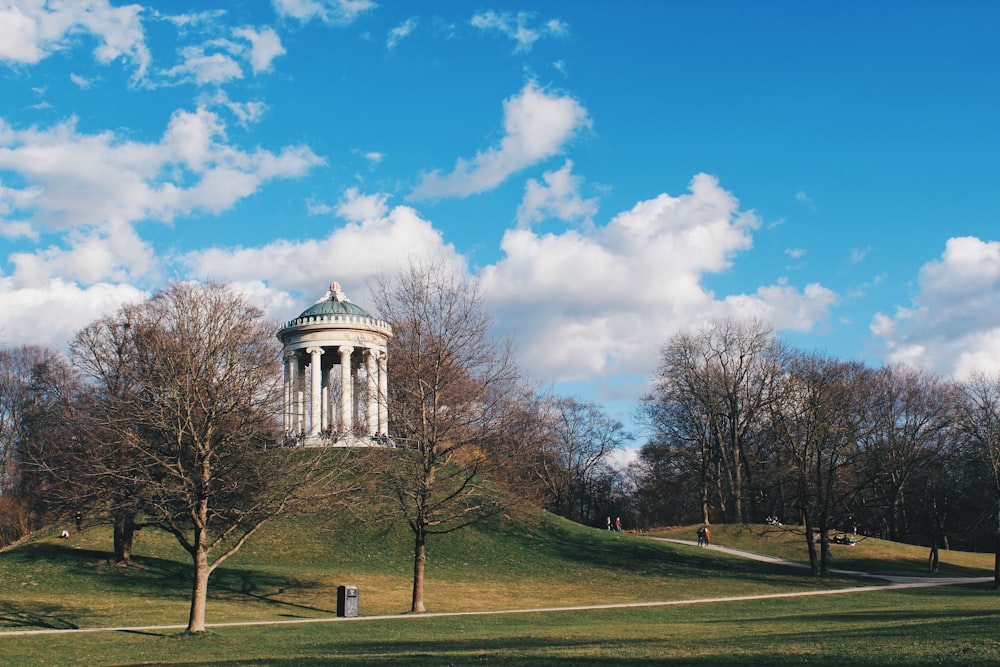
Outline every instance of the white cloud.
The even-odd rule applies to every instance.
[[[369,195],[361,195],[356,188],[349,188],[345,193],[344,197],[338,205],[336,212],[339,216],[350,222],[361,223],[367,220],[375,220],[384,217],[388,211],[386,204],[388,196],[383,194]]]
[[[891,315],[877,313],[870,326],[872,333],[884,343],[887,361],[906,364],[966,380],[973,371],[1000,372],[1000,242],[983,240],[973,237],[956,237],[948,240],[940,259],[930,261],[921,268],[918,278],[919,289],[910,307],[899,308]]]
[[[215,52],[206,54],[205,45],[185,47],[181,49],[182,63],[158,73],[162,76],[182,82],[193,82],[198,85],[219,85],[235,79],[243,78],[243,69],[231,53]],[[237,50],[230,47],[229,52]]]
[[[250,42],[251,46],[249,57],[252,69],[255,74],[270,70],[273,60],[277,57],[286,53],[276,32],[268,26],[259,32],[252,27],[237,28],[233,34]]]
[[[826,317],[837,296],[821,286],[811,285],[801,292],[786,285],[760,288],[755,295],[737,295],[720,301],[700,283],[705,275],[728,269],[735,255],[752,247],[752,233],[761,223],[754,215],[739,211],[737,200],[712,177],[701,173],[692,180],[689,193],[674,197],[662,194],[614,217],[607,226],[586,233],[573,229],[560,234],[539,235],[527,229],[508,230],[501,244],[506,257],[481,272],[492,312],[504,327],[515,331],[527,372],[561,380],[579,380],[599,374],[648,374],[658,346],[671,334],[683,328],[723,315],[746,317],[765,314],[779,326],[803,329]]]
[[[392,49],[403,39],[408,36],[416,29],[418,22],[417,18],[411,17],[398,26],[390,30],[386,42],[387,48]]]
[[[129,285],[102,283],[83,288],[61,279],[53,279],[33,287],[17,286],[12,278],[0,278],[0,312],[19,314],[17,318],[6,318],[0,328],[0,343],[9,345],[30,344],[41,344],[57,349],[63,348],[72,337],[75,332],[90,322],[116,309],[123,304],[142,300],[147,294]]]
[[[182,31],[190,27],[213,24],[226,15],[225,9],[217,9],[174,15],[170,15],[162,14],[157,11],[153,14],[158,18],[168,21]]]
[[[543,173],[543,184],[532,178],[527,182],[523,199],[517,213],[517,222],[520,227],[525,227],[549,217],[553,217],[567,222],[582,221],[589,223],[598,210],[597,199],[583,199],[578,192],[582,179],[572,174],[573,163],[568,159],[560,170]]]
[[[148,276],[156,270],[156,262],[152,248],[140,239],[131,225],[119,223],[68,235],[68,249],[53,246],[30,253],[14,253],[8,258],[15,268],[11,276],[16,286],[36,288],[56,279],[75,281],[87,285],[93,285],[103,281],[119,283],[128,281],[133,282]]]
[[[719,317],[731,316],[742,319],[758,318],[772,324],[776,329],[783,330],[808,331],[818,322],[828,318],[831,308],[839,303],[839,297],[835,292],[818,284],[809,284],[801,291],[780,280],[776,285],[760,286],[753,295],[735,295],[727,297],[714,309]]]
[[[295,18],[303,22],[307,22],[315,18],[320,20],[330,25],[346,25],[352,23],[362,14],[375,8],[377,4],[370,0],[272,0],[274,7],[279,15]]]
[[[261,101],[237,102],[231,100],[223,89],[217,88],[210,94],[199,95],[199,105],[205,107],[223,107],[235,116],[242,126],[248,127],[261,119],[269,107]]]
[[[79,88],[82,89],[87,89],[91,87],[94,83],[94,79],[89,79],[85,77],[72,73],[71,72],[70,77],[71,82]]]
[[[35,64],[57,51],[66,48],[77,34],[88,33],[98,40],[93,56],[101,63],[108,63],[120,57],[126,58],[137,67],[136,78],[142,78],[150,61],[139,15],[144,11],[140,5],[111,6],[107,0],[75,0],[71,2],[44,2],[40,0],[8,0],[0,9],[0,59],[17,63]]]
[[[874,249],[870,246],[863,248],[855,248],[851,250],[850,255],[850,259],[851,263],[859,263],[865,259]]]
[[[440,232],[409,207],[401,205],[388,210],[385,195],[362,195],[351,188],[337,206],[337,213],[349,220],[348,224],[336,228],[326,238],[296,242],[281,240],[256,248],[214,248],[190,253],[183,260],[194,278],[240,282],[263,280],[274,290],[300,291],[308,298],[318,298],[317,289],[333,280],[338,280],[356,294],[360,294],[368,280],[379,271],[394,271],[410,257],[430,255],[450,257],[455,263],[459,261],[453,247],[445,243]],[[287,317],[287,312],[274,315]]]
[[[549,94],[531,81],[518,94],[504,101],[504,125],[505,133],[498,146],[477,154],[472,160],[459,159],[451,174],[442,175],[437,171],[427,174],[412,193],[412,198],[421,199],[456,196],[462,197],[494,188],[515,172],[559,153],[563,148],[582,128],[589,127],[590,121],[583,106],[572,97]]]
[[[564,37],[568,32],[568,28],[565,23],[556,19],[545,20],[535,27],[531,25],[537,17],[533,12],[521,11],[515,15],[505,12],[488,11],[475,15],[471,20],[471,26],[482,30],[498,32],[515,42],[515,53],[530,51],[535,42],[544,37]]]
[[[192,112],[176,110],[160,142],[144,143],[127,140],[114,133],[85,134],[78,132],[73,120],[45,129],[16,130],[0,120],[0,170],[13,171],[26,186],[0,191],[0,211],[5,201],[17,208],[22,218],[30,217],[37,228],[58,230],[84,225],[152,219],[165,220],[197,210],[216,212],[224,210],[271,179],[297,177],[323,161],[305,146],[289,146],[276,153],[258,148],[249,153],[226,143],[225,126],[219,116],[201,107]]]

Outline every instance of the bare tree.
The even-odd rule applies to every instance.
[[[764,413],[773,395],[773,386],[778,372],[781,347],[770,328],[758,321],[742,322],[722,319],[693,333],[677,333],[663,348],[659,367],[651,394],[644,398],[642,412],[661,442],[686,445],[699,453],[702,520],[707,523],[713,488],[722,510],[731,520],[742,522],[747,519],[747,491],[756,461],[754,434],[760,430]]]
[[[137,522],[142,494],[147,482],[145,472],[139,468],[145,463],[137,446],[141,441],[135,416],[145,384],[138,368],[136,337],[144,306],[125,305],[116,313],[99,319],[77,332],[69,345],[73,364],[88,382],[88,390],[77,401],[77,421],[80,426],[72,443],[68,443],[60,453],[52,453],[41,462],[54,474],[68,475],[63,484],[73,487],[79,503],[96,516],[110,515],[113,526],[113,562],[125,565],[130,563],[135,532],[144,525]]]
[[[865,389],[868,385],[868,371],[862,364],[842,362],[817,355],[800,352],[789,356],[781,382],[782,392],[772,400],[769,418],[770,434],[780,451],[804,525],[811,566],[814,574],[825,574],[830,570],[829,534],[839,513],[863,487],[864,479],[861,473],[859,441],[862,437],[862,406],[865,402]],[[815,542],[817,534],[821,543],[818,555]]]
[[[544,485],[551,509],[559,515],[586,523],[595,517],[587,515],[587,502],[591,497],[601,473],[606,468],[609,455],[623,446],[631,437],[620,422],[611,418],[596,404],[569,397],[553,396],[548,399],[542,418],[542,431],[537,451],[533,457],[533,468]]]
[[[505,427],[502,431],[490,434],[478,445],[491,460],[489,467],[490,479],[502,485],[508,493],[536,507],[545,507],[547,501],[545,489],[530,462],[537,456],[544,441],[544,415],[546,399],[531,387],[525,386],[521,390],[507,395]]]
[[[861,407],[867,425],[860,443],[868,476],[871,482],[868,525],[879,522],[878,533],[898,542],[912,539],[913,529],[908,518],[909,492],[921,493],[927,467],[940,464],[939,456],[954,439],[955,409],[955,386],[928,373],[902,367],[885,367],[871,372],[870,400]]]
[[[21,430],[23,410],[27,401],[27,392],[33,367],[43,355],[43,351],[40,347],[0,348],[0,494],[9,497],[15,492],[20,480],[20,464],[18,454],[18,445],[22,438]]]
[[[221,284],[174,283],[147,301],[88,327],[76,340],[77,366],[87,371],[94,386],[95,404],[91,408],[89,459],[79,458],[80,472],[103,491],[120,482],[127,491],[109,507],[141,518],[142,523],[169,531],[191,556],[194,574],[188,628],[190,632],[204,631],[209,576],[271,518],[291,509],[309,494],[323,494],[324,475],[333,475],[343,468],[325,461],[321,451],[267,450],[276,441],[280,391],[279,348],[273,332],[278,328],[244,298]],[[101,439],[111,440],[111,446],[99,446]]]
[[[995,527],[994,539],[995,555],[994,573],[995,587],[1000,590],[1000,374],[992,377],[979,372],[965,386],[965,395],[962,407],[962,427],[974,454],[987,468],[992,483]]]
[[[65,513],[65,506],[59,502],[64,496],[56,478],[44,474],[32,464],[36,452],[56,449],[74,434],[71,417],[76,380],[65,358],[56,352],[37,346],[21,346],[0,350],[0,497],[4,516],[0,518],[0,545],[19,538],[39,525],[41,521]]]
[[[372,296],[381,317],[392,325],[394,334],[389,351],[389,418],[393,439],[406,450],[391,453],[384,472],[391,485],[394,504],[415,536],[411,611],[425,612],[424,591],[427,539],[431,535],[457,531],[496,513],[502,507],[500,494],[483,476],[496,459],[487,455],[486,445],[504,434],[511,419],[518,417],[508,396],[518,393],[518,375],[508,341],[496,341],[490,336],[491,319],[485,311],[478,286],[436,259],[412,262],[395,277],[380,277]]]

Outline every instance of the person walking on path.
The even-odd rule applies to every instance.
[[[704,527],[700,527],[697,531],[697,543],[699,547],[704,546],[705,540],[705,531]]]
[[[620,533],[622,528],[621,527],[621,521],[620,517],[616,517],[615,524],[615,530]]]
[[[704,535],[704,545],[710,545],[711,541],[711,535],[709,527],[705,526],[703,529]]]

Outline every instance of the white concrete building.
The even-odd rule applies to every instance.
[[[374,318],[344,295],[335,281],[322,298],[296,318],[286,323],[276,334],[283,346],[284,378],[284,401],[283,420],[285,439],[309,446],[372,446],[388,444],[387,347],[392,331],[388,323]]]

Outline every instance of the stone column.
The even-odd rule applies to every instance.
[[[366,351],[367,396],[366,414],[367,432],[368,436],[376,436],[378,427],[378,394],[377,373],[376,350],[369,348]]]
[[[285,353],[283,356],[283,408],[282,427],[285,438],[294,431],[293,420],[293,383],[294,371],[293,367],[294,357],[294,353]]]
[[[378,356],[378,378],[379,382],[378,397],[379,419],[378,417],[379,429],[378,434],[381,436],[388,436],[388,399],[387,376],[387,353],[381,350]]]
[[[333,407],[335,385],[334,366],[332,365],[324,375],[324,394],[323,399],[324,421],[324,429],[328,429],[332,432],[336,430],[337,411]]]
[[[294,407],[293,427],[296,438],[305,431],[305,421],[304,404],[305,400],[304,385],[305,374],[304,376],[305,362],[296,355],[295,368],[295,375],[293,391]]]
[[[311,355],[311,361],[310,378],[311,382],[310,403],[310,422],[309,435],[314,436],[319,435],[321,431],[321,404],[322,400],[321,396],[322,382],[321,357],[323,353],[323,349],[319,347],[311,347],[306,350],[307,354]]]
[[[331,413],[329,407],[329,387],[327,375],[323,372],[322,377],[321,402],[321,431],[325,433],[330,425],[330,419]]]
[[[353,378],[351,370],[351,355],[353,352],[353,347],[349,346],[341,346],[339,350],[341,361],[341,427],[345,435],[351,434],[353,428]]]

